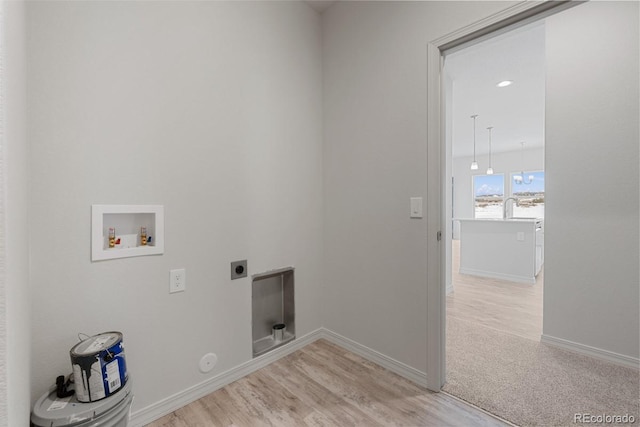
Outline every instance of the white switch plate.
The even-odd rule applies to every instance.
[[[523,232],[517,232],[517,241],[524,241],[525,239],[525,233]]]
[[[413,197],[411,198],[410,199],[410,218],[422,218],[423,216],[423,201],[422,197]]]
[[[185,291],[186,287],[186,269],[175,269],[170,271],[170,281],[169,292],[172,293],[181,292]]]

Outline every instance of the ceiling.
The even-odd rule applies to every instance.
[[[476,155],[481,156],[488,154],[488,126],[492,126],[492,152],[521,150],[521,142],[525,142],[525,148],[543,147],[544,143],[545,55],[545,24],[541,21],[529,26],[514,30],[446,56],[444,71],[453,80],[452,109],[452,123],[453,157],[473,156],[473,121],[470,116],[476,114]],[[497,82],[512,80],[513,84],[503,88],[496,87]]]
[[[335,3],[336,3],[336,0],[305,0],[305,4],[306,3],[312,8],[317,11],[317,12],[322,13],[329,7]]]

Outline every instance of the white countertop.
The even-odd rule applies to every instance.
[[[454,218],[455,221],[472,221],[477,222],[481,221],[500,222],[533,222],[540,221],[542,218],[509,218],[505,219],[497,218]]]

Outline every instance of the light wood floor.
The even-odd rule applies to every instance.
[[[454,292],[447,296],[447,315],[463,321],[473,322],[480,325],[533,340],[539,341],[542,333],[543,283],[543,270],[537,277],[536,283],[533,285],[467,275],[459,274],[459,241],[454,239],[452,250],[452,279]]]
[[[153,427],[241,426],[503,426],[502,422],[446,394],[429,392],[369,361],[324,340],[319,340],[290,355],[164,417],[149,425]]]
[[[292,354],[152,423],[149,427],[254,426],[502,426],[502,422],[446,394],[429,392],[379,366],[324,340],[319,340]],[[453,241],[453,277],[454,293],[447,297],[447,316],[538,341],[542,331],[542,272],[534,286],[459,274],[459,241]]]

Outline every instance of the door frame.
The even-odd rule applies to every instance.
[[[469,46],[585,2],[584,0],[548,1],[538,2],[523,1],[486,18],[448,34],[429,43],[427,49],[427,201],[427,318],[427,389],[439,392],[446,381],[446,280],[445,269],[448,245],[442,243],[451,237],[446,235],[442,240],[442,232],[446,229],[446,222],[450,220],[445,213],[446,207],[445,199],[448,183],[445,178],[448,166],[446,160],[446,146],[443,81],[443,73],[444,55]]]

